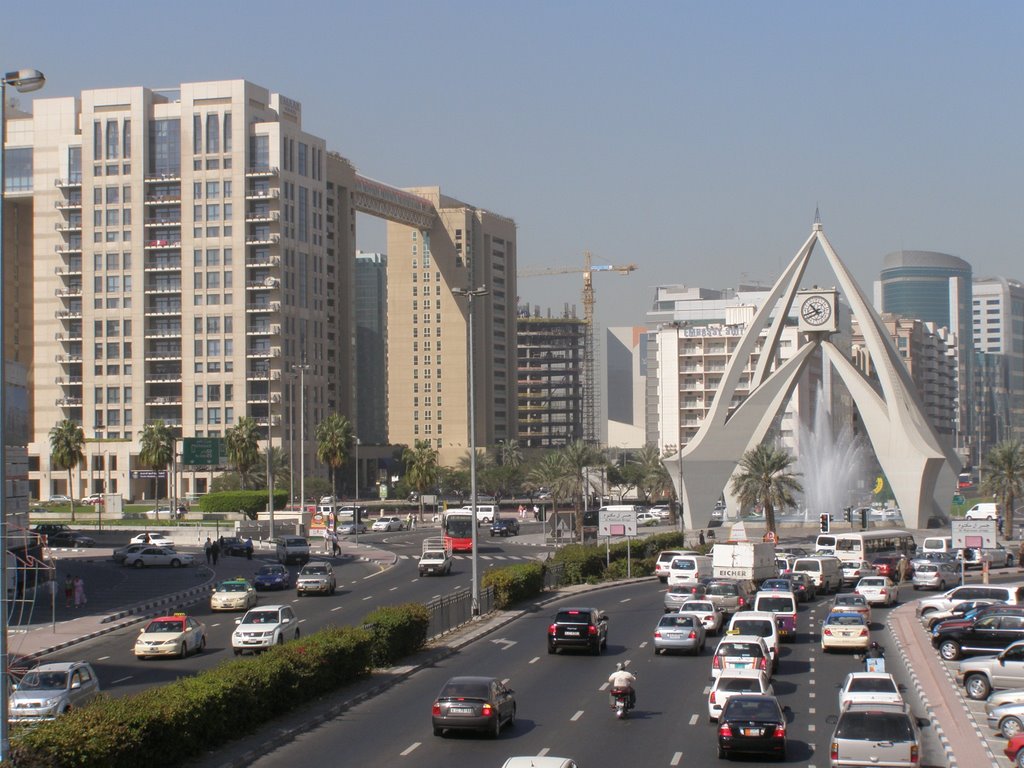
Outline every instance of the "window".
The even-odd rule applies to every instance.
[[[206,119],[206,153],[220,153],[220,124],[219,115],[215,113],[208,113]]]
[[[206,254],[206,266],[218,266],[220,263],[220,249],[207,249]]]
[[[106,124],[106,159],[118,159],[119,153],[119,127],[116,120],[108,120]]]
[[[232,127],[232,116],[230,112],[226,112],[223,117],[223,148],[224,152],[232,152],[232,147],[231,131]],[[227,192],[225,192],[225,196],[227,196]]]
[[[216,289],[220,287],[220,273],[212,271],[207,273],[206,282],[206,289]]]

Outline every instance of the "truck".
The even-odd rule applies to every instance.
[[[752,542],[730,542],[715,544],[712,550],[712,573],[715,578],[723,578],[747,580],[758,584],[765,579],[777,576],[778,572],[775,560],[775,545],[770,543]]]
[[[452,549],[451,542],[443,537],[429,537],[423,540],[421,557],[418,566],[418,572],[421,577],[428,575],[446,575],[451,572],[452,562]]]

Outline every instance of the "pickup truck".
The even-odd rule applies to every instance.
[[[514,518],[497,518],[491,523],[490,532],[490,536],[503,536],[518,535],[520,531],[520,525],[518,520]]]
[[[429,537],[423,540],[423,547],[418,566],[418,572],[421,577],[428,575],[446,575],[451,572],[452,562],[452,552],[450,544],[442,537]]]

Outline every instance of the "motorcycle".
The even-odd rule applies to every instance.
[[[631,689],[627,687],[614,687],[610,689],[610,693],[614,700],[614,706],[617,719],[624,719],[628,716],[628,712],[634,707],[631,703]]]
[[[872,643],[868,650],[859,658],[864,661],[866,672],[884,673],[885,669],[884,648],[877,643]]]

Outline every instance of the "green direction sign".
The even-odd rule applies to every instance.
[[[961,506],[965,504],[965,497],[959,494],[953,495],[953,504],[958,505],[956,506]]]
[[[183,438],[183,465],[188,466],[221,466],[226,464],[226,457],[223,438]]]

